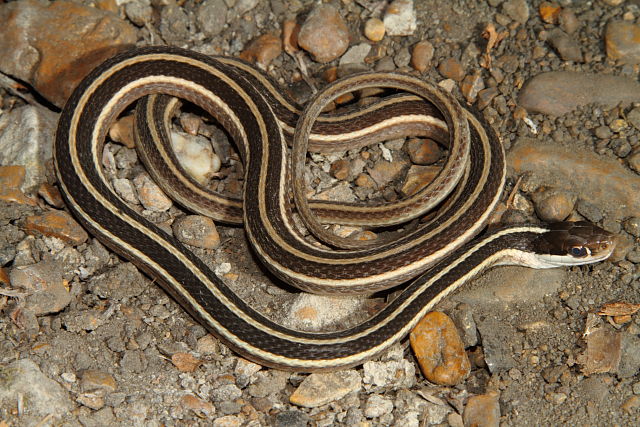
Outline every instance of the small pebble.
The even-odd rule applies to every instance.
[[[529,7],[526,0],[506,0],[502,5],[503,11],[508,17],[521,24],[525,24],[528,20],[530,15]]]
[[[372,18],[367,20],[365,24],[364,31],[365,36],[370,40],[376,42],[380,41],[384,38],[385,32],[385,27],[383,21],[377,18]]]
[[[459,82],[464,78],[465,72],[460,63],[457,59],[453,58],[447,58],[441,62],[438,66],[438,72],[446,78]]]
[[[544,1],[539,6],[539,11],[541,19],[546,23],[551,24],[555,24],[558,22],[560,14],[562,9],[557,3]]]
[[[48,204],[56,208],[61,209],[64,207],[64,201],[60,192],[57,187],[47,183],[44,183],[39,186],[38,191],[38,195],[44,199]]]
[[[622,63],[633,64],[640,63],[640,44],[636,41],[640,39],[640,26],[633,23],[615,20],[610,20],[605,29],[604,40],[608,58],[621,61]]]
[[[605,125],[595,128],[594,132],[595,136],[599,138],[600,139],[609,139],[613,134],[609,126],[603,126]]]
[[[635,108],[628,112],[626,117],[629,123],[631,123],[636,129],[640,129],[640,108]]]
[[[110,127],[109,132],[109,138],[114,141],[119,143],[129,148],[135,148],[135,142],[133,134],[134,122],[134,115],[129,115],[119,119]]]
[[[0,166],[0,201],[11,202],[35,206],[36,202],[31,198],[26,196],[23,192],[21,188],[24,183],[26,174],[25,166]]]
[[[563,221],[570,215],[573,210],[575,202],[575,197],[565,191],[554,189],[545,189],[543,192],[534,193],[533,198],[537,215],[544,221],[554,222],[555,221]]]
[[[213,150],[209,141],[203,137],[199,136],[194,136],[187,133],[177,132],[171,132],[171,145],[178,160],[187,173],[199,183],[204,184],[217,172],[221,169],[221,159]]]
[[[177,352],[171,356],[171,360],[174,365],[181,372],[194,372],[203,362],[192,355],[188,353],[181,352]]]
[[[560,26],[567,34],[572,34],[578,30],[580,23],[575,14],[570,8],[562,8],[559,16],[559,20]]]
[[[333,177],[339,180],[346,180],[350,173],[350,165],[349,161],[344,159],[340,159],[332,163],[329,172]]]
[[[338,10],[334,7],[328,4],[323,4],[314,8],[308,16],[301,28],[298,37],[298,42],[301,47],[312,55],[315,61],[322,63],[327,63],[339,57],[347,50],[349,43],[349,30],[343,18]]]
[[[88,235],[84,229],[65,211],[50,211],[43,214],[31,216],[27,217],[24,225],[25,231],[29,234],[40,234],[51,237],[56,237],[71,245],[76,246],[81,244],[88,240]]]
[[[214,249],[218,247],[220,243],[220,237],[213,220],[207,217],[199,215],[189,215],[177,219],[172,226],[175,237],[182,242],[194,246],[206,249]]]
[[[406,141],[404,147],[412,162],[417,165],[429,165],[438,161],[442,155],[442,151],[437,143],[430,139],[423,139],[413,138]]]
[[[492,100],[499,94],[498,89],[494,87],[484,89],[480,90],[477,95],[477,107],[482,110],[491,104]]]
[[[413,48],[411,58],[411,66],[415,69],[420,72],[424,72],[431,64],[432,59],[434,55],[434,48],[432,44],[428,41],[419,41]]]
[[[583,55],[579,44],[570,36],[560,29],[556,28],[549,33],[548,41],[560,55],[562,59],[566,61],[583,62]]]
[[[140,201],[145,208],[154,212],[163,212],[169,209],[173,204],[172,200],[168,197],[165,194],[151,178],[145,173],[141,173],[134,178],[133,182]]]
[[[463,80],[461,84],[461,89],[462,93],[469,104],[473,104],[477,98],[479,91],[484,90],[485,85],[480,73],[477,72],[473,74],[466,76]]]
[[[637,173],[640,174],[640,151],[639,151],[632,154],[627,158],[629,166],[629,167]]]
[[[353,370],[348,370],[332,373],[317,373],[309,375],[292,394],[289,400],[292,404],[300,406],[312,408],[324,405],[340,399],[349,393],[360,390],[361,386],[361,379],[359,374]]]
[[[114,392],[117,388],[116,381],[112,375],[103,371],[97,370],[83,370],[80,375],[80,386],[84,392],[90,392],[98,390],[103,390],[107,392]]]
[[[197,397],[192,394],[186,394],[180,398],[180,406],[196,413],[197,414],[201,414],[205,416],[210,416],[216,413],[215,406],[211,402],[205,401]]]
[[[379,188],[383,187],[393,180],[398,177],[398,176],[405,166],[404,162],[400,161],[395,161],[391,162],[387,161],[378,161],[373,168],[368,169],[369,174]]]

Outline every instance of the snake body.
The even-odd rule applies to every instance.
[[[466,244],[482,227],[499,198],[504,180],[504,156],[500,142],[474,116],[462,109],[452,97],[409,76],[376,74],[357,76],[338,84],[356,88],[372,84],[397,88],[417,95],[435,105],[446,124],[452,148],[455,139],[461,139],[462,152],[469,149],[469,162],[461,166],[462,183],[449,189],[451,201],[427,224],[393,242],[376,247],[331,251],[311,245],[293,228],[288,202],[288,156],[284,132],[268,96],[261,95],[261,87],[231,64],[178,48],[159,47],[138,49],[110,59],[87,76],[68,101],[60,117],[54,151],[57,176],[68,207],[92,234],[153,277],[186,309],[226,343],[246,357],[268,366],[305,371],[333,369],[356,365],[376,355],[408,333],[418,320],[445,296],[491,264],[514,262],[539,268],[595,262],[609,255],[613,246],[609,234],[587,224],[561,224],[557,226],[513,226],[495,231]],[[307,290],[323,293],[371,292],[408,279],[432,267],[405,288],[396,299],[370,320],[356,327],[333,333],[307,333],[287,329],[270,321],[240,300],[207,266],[179,241],[132,209],[113,192],[101,166],[104,139],[111,123],[133,100],[158,93],[179,97],[198,105],[215,117],[233,138],[245,162],[244,222],[251,244],[275,274]],[[315,134],[313,122],[331,90],[321,93],[302,114],[294,137]],[[189,188],[207,199],[207,193],[184,177],[177,166],[173,180],[181,191]],[[382,218],[407,206],[379,206]],[[362,206],[346,206],[347,216],[357,216],[367,210]],[[340,212],[343,208],[329,205],[328,212]],[[567,249],[567,234],[573,239]]]

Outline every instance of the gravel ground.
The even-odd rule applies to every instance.
[[[579,26],[572,36],[583,61],[569,60],[549,35],[559,25],[542,22],[538,1],[463,0],[451,1],[419,0],[414,2],[418,28],[409,36],[385,37],[378,45],[385,47],[381,57],[358,68],[390,67],[409,72],[412,46],[425,39],[434,46],[434,57],[421,76],[432,83],[444,80],[441,64],[454,57],[467,75],[480,74],[486,87],[498,89],[487,105],[474,105],[501,138],[511,160],[507,189],[512,191],[519,176],[513,155],[522,147],[552,146],[589,157],[594,171],[604,163],[632,180],[614,181],[625,187],[616,189],[630,199],[616,199],[611,189],[600,198],[600,184],[561,193],[570,199],[571,219],[586,218],[623,237],[615,261],[564,270],[534,271],[518,267],[495,268],[443,301],[438,308],[451,316],[459,329],[472,365],[470,377],[455,386],[436,385],[426,381],[405,341],[377,361],[332,378],[312,393],[328,397],[330,403],[309,407],[291,402],[293,392],[304,386],[307,375],[261,368],[242,359],[210,335],[150,279],[93,239],[74,248],[54,238],[24,235],[26,218],[44,212],[40,207],[0,202],[0,244],[4,269],[44,264],[63,279],[71,297],[64,309],[41,315],[29,314],[29,303],[4,289],[0,301],[0,425],[240,425],[315,426],[344,425],[636,425],[640,403],[640,317],[597,316],[606,302],[638,303],[640,269],[638,211],[624,209],[639,198],[633,191],[639,179],[628,158],[638,149],[639,130],[629,124],[617,133],[618,118],[630,122],[634,105],[626,100],[617,106],[583,105],[560,117],[531,113],[525,122],[517,95],[529,79],[546,71],[571,71],[638,78],[638,66],[620,65],[606,57],[604,36],[605,26],[613,19],[635,22],[640,10],[635,1],[559,1],[560,5],[574,14]],[[237,56],[253,38],[271,31],[279,32],[284,21],[297,15],[300,22],[319,3],[310,1],[219,1],[230,10],[226,20],[199,10],[199,1],[152,3],[152,21],[138,28],[139,45],[161,42],[204,52]],[[276,321],[289,326],[310,327],[303,322],[295,324],[295,308],[306,304],[295,290],[275,281],[253,256],[240,227],[219,227],[221,245],[215,249],[193,249],[250,305]],[[535,213],[549,204],[537,200],[551,187],[566,188],[552,172],[540,168],[535,176],[525,176],[505,221],[539,221]],[[283,53],[271,61],[267,71],[301,102],[312,94],[293,57]],[[333,3],[349,25],[351,47],[364,42],[363,24],[382,2],[345,0]],[[347,319],[317,320],[326,331],[364,320],[394,294],[348,300],[336,312],[347,312]],[[489,22],[506,36],[491,52],[493,72],[480,65],[487,41],[481,35]],[[309,171],[321,190],[335,156],[314,156]],[[142,168],[128,150],[114,145],[116,163],[123,176]],[[322,72],[340,60],[323,65],[304,56],[309,76],[316,85],[323,86]],[[7,91],[1,92],[4,110],[16,109],[22,102]],[[151,218],[161,223],[183,214],[176,206]],[[495,399],[472,413],[470,397],[478,395]],[[203,32],[203,19],[223,19],[224,27]],[[386,155],[380,147],[365,148],[373,162]],[[453,92],[462,102],[467,94],[454,82]],[[405,152],[390,145],[392,153],[407,162]],[[342,387],[350,390],[333,400]],[[360,154],[350,153],[344,157],[352,160]],[[186,107],[187,116],[199,113]],[[526,9],[530,15],[518,23]],[[135,11],[126,9],[130,21]],[[332,308],[343,303],[330,300]]]

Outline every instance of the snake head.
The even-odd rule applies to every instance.
[[[584,221],[576,222],[560,222],[547,224],[548,232],[541,234],[533,243],[533,247],[538,259],[549,267],[580,265],[602,261],[611,255],[615,247],[615,240],[614,235],[591,223]]]

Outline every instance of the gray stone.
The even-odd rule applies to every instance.
[[[512,19],[522,24],[524,24],[528,21],[530,13],[528,4],[527,4],[526,0],[509,0],[503,3],[503,12]]]
[[[200,6],[197,11],[196,20],[201,31],[208,37],[212,37],[220,34],[224,27],[227,14],[227,7],[223,0],[205,0]]]
[[[494,373],[508,370],[518,365],[513,356],[513,349],[511,345],[516,339],[517,333],[515,329],[510,325],[503,323],[496,319],[488,317],[477,323],[480,334],[486,363],[490,372]]]
[[[57,124],[57,115],[45,109],[28,105],[17,108],[12,111],[0,115],[0,166],[15,165],[24,165],[26,170],[25,181],[21,189],[27,192],[47,180],[45,167],[46,161],[52,158],[52,145]]]
[[[529,112],[547,114],[557,116],[563,115],[581,106],[593,103],[601,104],[607,107],[613,107],[621,103],[637,102],[640,98],[640,83],[625,77],[619,76],[599,74],[591,74],[567,71],[556,71],[538,74],[528,81],[518,95],[518,104]]]
[[[339,62],[339,66],[343,66],[347,64],[360,64],[364,63],[364,60],[369,53],[371,49],[371,45],[367,43],[361,43],[348,49],[341,57]]]
[[[274,427],[307,427],[310,420],[308,415],[302,412],[294,410],[277,413],[275,417],[274,423]]]
[[[16,402],[21,399],[25,406],[25,414],[43,417],[50,415],[60,418],[75,408],[71,401],[68,393],[61,385],[45,376],[34,362],[28,359],[23,359],[12,362],[2,369],[2,375],[0,379],[0,401],[7,407],[15,407]]]

